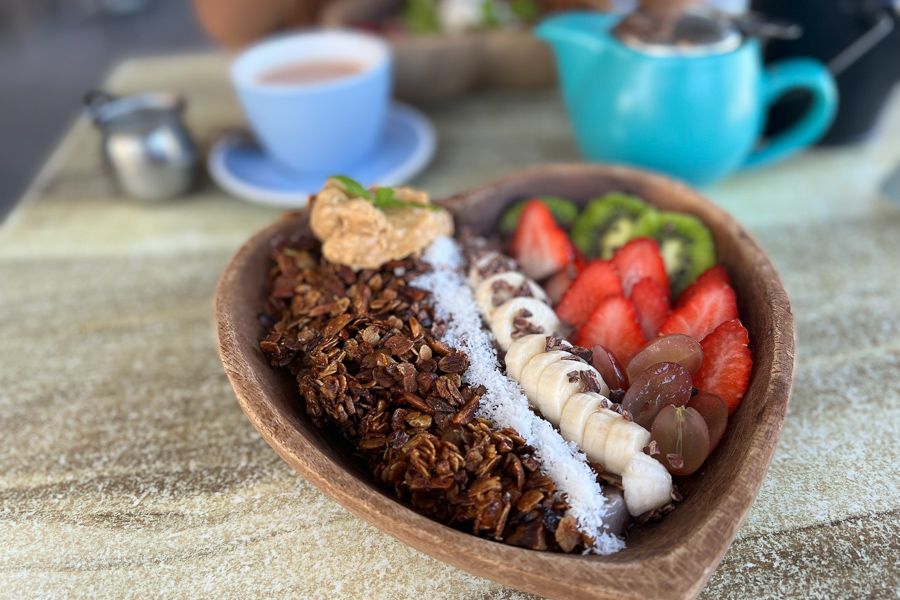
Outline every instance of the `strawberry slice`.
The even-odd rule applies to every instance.
[[[685,334],[698,341],[702,340],[717,327],[724,322],[738,317],[737,305],[735,293],[729,285],[720,283],[707,285],[693,294],[684,305],[675,309],[660,329],[661,334],[666,335],[677,333]]]
[[[748,348],[749,336],[739,319],[732,319],[723,323],[702,340],[703,360],[701,367],[694,377],[694,385],[701,391],[719,396],[727,405],[729,414],[733,414],[738,407],[749,383],[752,367],[751,353]]]
[[[639,322],[645,336],[649,339],[655,338],[669,315],[669,297],[661,286],[654,280],[648,277],[640,280],[633,287],[631,293],[631,300],[635,308]]]
[[[731,281],[723,265],[718,264],[705,271],[697,277],[693,283],[678,296],[675,306],[679,307],[684,305],[695,295],[706,287],[721,284],[725,284],[731,287]]]
[[[623,293],[618,273],[609,261],[601,260],[596,260],[589,263],[576,278],[559,302],[556,311],[559,317],[568,324],[577,327],[584,323],[601,300],[612,295],[619,295]]]
[[[626,297],[630,297],[633,286],[642,279],[651,278],[662,288],[667,296],[669,295],[669,283],[664,264],[657,242],[651,238],[644,237],[631,240],[617,251],[611,260],[619,272]]]
[[[622,295],[608,296],[600,302],[577,332],[575,340],[576,345],[590,348],[599,343],[612,353],[621,364],[627,365],[635,354],[642,348],[646,341],[638,321],[635,309],[631,302]]]
[[[556,222],[552,213],[546,205],[538,200],[533,200],[526,203],[523,209],[511,243],[511,252],[525,275],[536,280],[541,280],[556,273],[575,260],[576,252],[566,233]]]

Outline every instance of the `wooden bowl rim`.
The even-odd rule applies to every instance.
[[[663,185],[700,203],[746,245],[759,268],[768,272],[764,283],[779,325],[774,330],[772,369],[767,373],[754,371],[753,378],[764,377],[766,400],[758,416],[747,451],[748,455],[734,474],[734,482],[698,528],[698,534],[675,541],[667,551],[648,558],[631,556],[627,551],[607,557],[572,555],[534,551],[491,541],[442,525],[406,507],[391,496],[364,481],[324,454],[314,443],[291,424],[290,415],[281,413],[263,391],[260,374],[242,367],[257,349],[239,345],[235,317],[242,270],[253,252],[296,221],[281,220],[261,230],[244,243],[227,265],[216,288],[215,309],[219,354],[243,412],[266,441],[294,469],[357,516],[419,550],[459,568],[529,592],[557,597],[653,597],[666,596],[691,597],[697,595],[720,562],[759,491],[780,434],[792,384],[795,339],[790,305],[774,266],[757,243],[730,215],[697,192],[666,177],[627,167],[579,164],[554,164],[529,168],[440,202],[452,210],[468,199],[550,176],[610,176],[642,180],[656,186]],[[763,469],[755,481],[750,460]],[[610,588],[610,579],[623,582]],[[710,539],[719,542],[710,548]]]

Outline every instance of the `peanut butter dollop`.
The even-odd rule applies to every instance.
[[[367,199],[351,197],[339,181],[331,179],[316,196],[311,208],[311,225],[313,232],[321,242],[323,255],[331,262],[345,265],[355,270],[377,268],[391,260],[403,258],[421,251],[437,237],[453,235],[453,219],[447,211],[408,207],[377,208]],[[424,205],[430,205],[428,194],[409,188],[395,188],[394,193],[397,200]]]

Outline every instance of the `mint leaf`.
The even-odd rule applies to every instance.
[[[388,187],[381,187],[375,188],[374,193],[366,188],[356,180],[346,176],[337,175],[330,178],[337,180],[344,186],[345,190],[351,198],[359,198],[367,200],[372,203],[375,207],[380,209],[391,208],[422,208],[430,210],[440,210],[440,207],[407,201],[396,198],[395,189]]]
[[[374,203],[376,207],[378,207],[389,204],[393,202],[400,202],[396,200],[394,191],[392,188],[380,187],[375,189],[375,196]]]
[[[342,183],[347,193],[352,197],[357,197],[365,199],[372,200],[372,193],[357,181],[349,177],[340,175],[335,175],[330,178],[335,179]]]
[[[380,209],[393,208],[408,208],[434,210],[440,210],[440,207],[429,204],[422,204],[415,202],[407,201],[396,198],[394,189],[390,188],[380,187],[375,190],[375,197],[373,203],[375,207]]]

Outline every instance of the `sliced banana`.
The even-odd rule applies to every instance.
[[[608,400],[602,395],[594,392],[580,392],[572,395],[566,402],[560,416],[559,427],[561,435],[567,440],[574,442],[580,447],[582,446],[583,436],[588,418],[603,407]]]
[[[624,489],[625,502],[630,514],[636,517],[648,511],[660,508],[671,501],[672,487],[672,477],[659,461],[641,452],[633,455],[622,475],[622,482]]]
[[[507,375],[512,378],[518,381],[522,373],[523,368],[528,361],[535,356],[546,351],[547,338],[547,334],[529,334],[513,340],[504,358],[505,362]]]
[[[624,418],[618,413],[606,408],[601,408],[587,417],[582,435],[581,447],[591,462],[600,464],[606,467],[606,441],[614,423]]]
[[[544,369],[539,377],[535,405],[541,412],[544,417],[554,425],[559,425],[562,412],[569,398],[580,392],[596,392],[601,394],[609,392],[601,377],[594,367],[578,359],[573,360],[560,360],[549,365]],[[582,378],[581,371],[589,374],[589,379],[593,381],[593,389],[587,386]]]
[[[650,432],[638,424],[628,420],[621,418],[614,422],[608,433],[605,444],[603,465],[608,471],[622,476],[633,455],[642,453],[644,447],[650,443]]]
[[[505,362],[508,375],[518,381],[521,377],[525,366],[531,358],[546,351],[548,338],[547,334],[530,334],[513,340],[505,356]],[[568,350],[572,348],[572,344],[562,338],[557,338],[557,347],[563,350]]]
[[[541,374],[546,367],[564,358],[574,356],[568,352],[562,351],[552,351],[550,352],[543,352],[533,357],[527,362],[522,371],[519,378],[519,383],[526,395],[533,405],[535,405],[539,379]]]
[[[644,447],[650,442],[650,433],[639,425],[626,419],[620,414],[612,410],[602,408],[587,418],[583,434],[582,447],[591,462],[599,463],[608,471],[620,476],[624,471],[633,454],[642,452]]]
[[[560,323],[554,311],[545,303],[534,298],[519,297],[508,300],[494,311],[491,318],[491,330],[498,345],[503,351],[508,350],[513,340],[524,335],[535,333],[551,334],[559,329]],[[518,326],[518,319],[523,319],[528,327],[523,333]]]
[[[542,288],[536,283],[520,273],[513,271],[492,275],[484,279],[475,287],[474,292],[475,301],[483,315],[490,321],[492,313],[502,304],[515,297],[532,297],[548,304],[548,299]]]
[[[474,289],[480,284],[482,280],[491,275],[513,271],[517,268],[515,262],[512,258],[498,252],[491,250],[483,254],[471,264],[468,275],[470,286]]]

